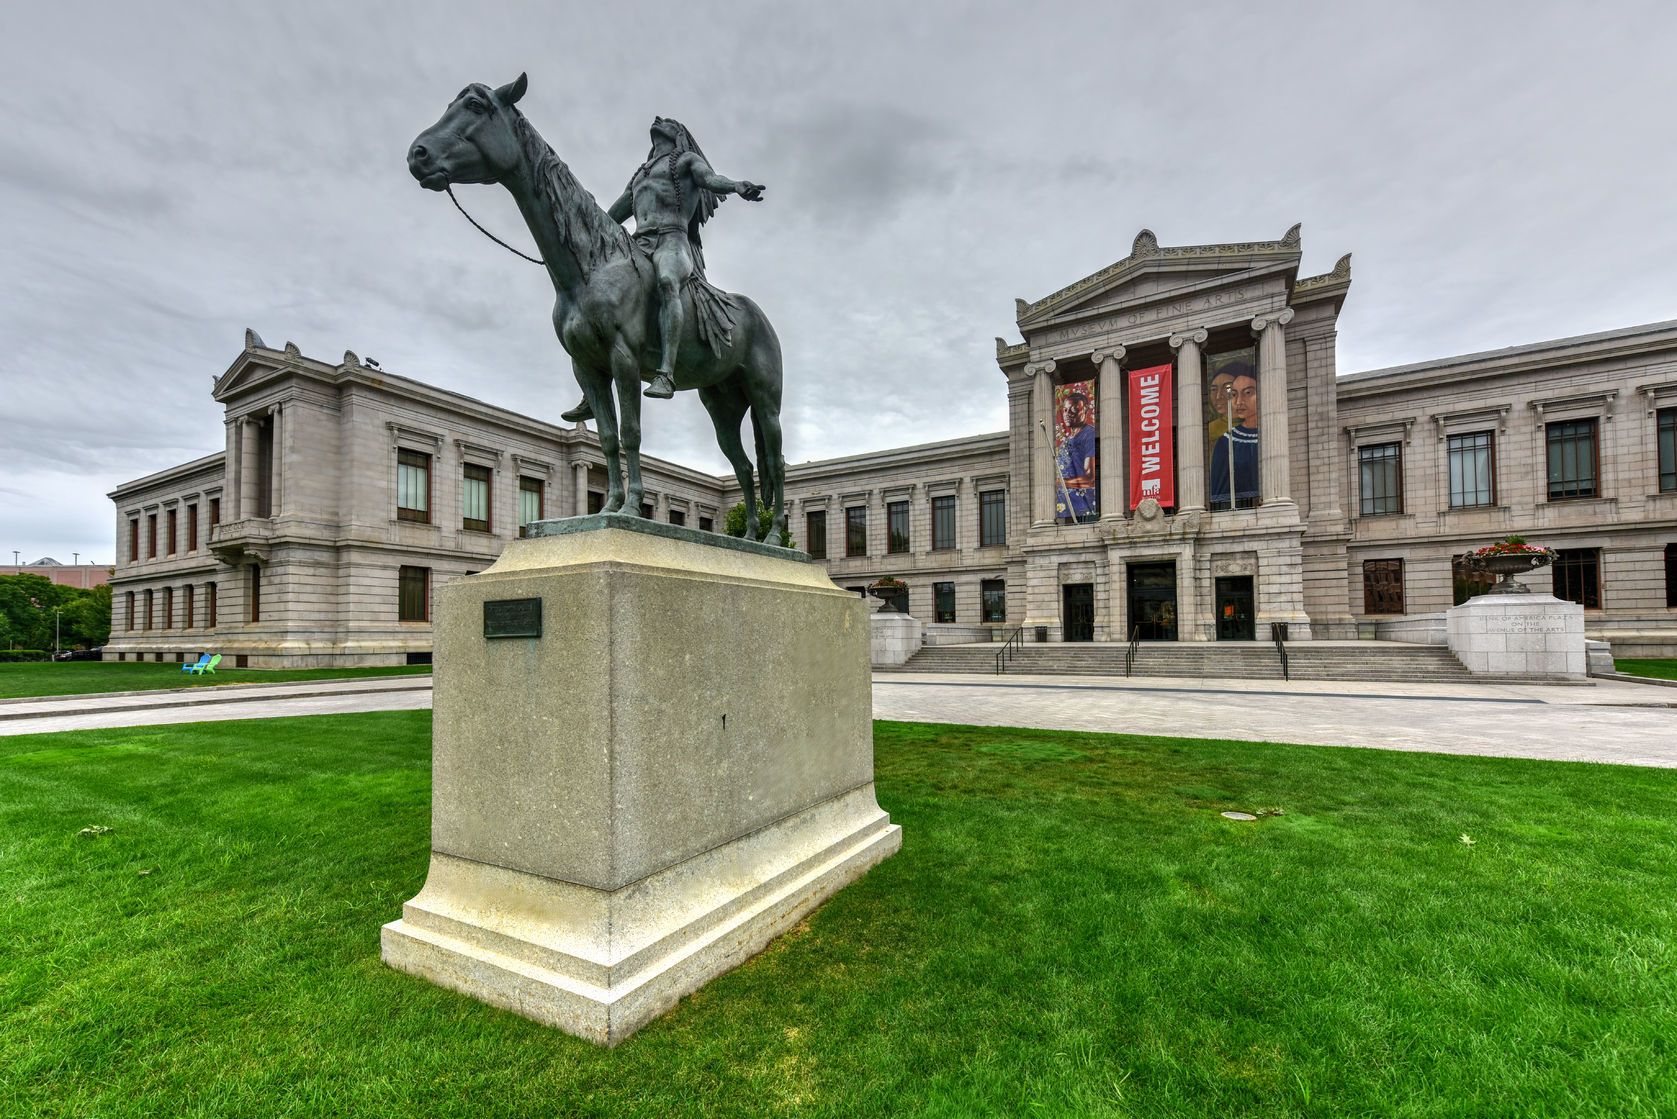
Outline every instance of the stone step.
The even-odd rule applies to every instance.
[[[1353,646],[1300,644],[1287,646],[1290,675],[1300,680],[1388,680],[1400,682],[1468,682],[1476,679],[1445,647],[1378,643]],[[1281,663],[1273,645],[1216,643],[1197,645],[1146,643],[1135,648],[1131,674],[1144,677],[1238,677],[1248,679],[1282,679]],[[1012,674],[1122,676],[1131,660],[1129,646],[1113,644],[1026,645],[1008,650],[1005,672]],[[995,673],[1000,646],[927,646],[900,668],[910,672]]]

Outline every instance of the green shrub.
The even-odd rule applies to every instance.
[[[51,660],[51,654],[45,650],[31,649],[0,649],[0,663],[43,662]]]
[[[739,502],[727,512],[724,522],[724,530],[727,535],[739,538],[745,537],[746,515],[744,503]],[[772,512],[765,506],[759,505],[757,509],[758,517],[758,539],[767,540],[773,519]],[[794,546],[792,537],[788,529],[782,529],[778,546],[789,548]]]

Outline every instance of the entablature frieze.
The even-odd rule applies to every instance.
[[[1009,484],[1010,474],[1005,472],[976,476],[972,480],[974,489],[978,491],[989,491],[997,489],[1006,490]]]
[[[928,498],[939,496],[960,495],[965,478],[947,478],[925,482],[925,490]]]
[[[856,490],[843,493],[839,496],[840,504],[845,507],[864,506],[870,504],[877,490],[871,489],[865,490]]]
[[[492,467],[498,467],[503,456],[503,451],[463,439],[457,438],[452,441],[462,462],[471,462]]]
[[[917,488],[917,483],[905,483],[886,486],[881,491],[883,499],[888,502],[895,501],[912,501]]]
[[[512,453],[510,457],[515,469],[522,475],[533,477],[539,474],[542,478],[550,478],[555,467],[548,461],[534,458],[517,453]]]

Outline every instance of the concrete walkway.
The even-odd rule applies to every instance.
[[[1668,689],[1616,681],[1560,686],[1318,681],[1299,682],[1180,679],[1120,679],[921,675],[876,675],[873,713],[880,719],[1030,727],[1187,737],[1268,741],[1557,760],[1584,761],[1677,768],[1677,701]]]
[[[1158,678],[1126,679],[897,673],[874,677],[874,717],[883,719],[1285,742],[1623,764],[1677,768],[1677,691],[1615,680],[1572,686],[1245,681]],[[429,708],[432,679],[414,676],[17,700],[0,703],[0,736],[124,726]]]

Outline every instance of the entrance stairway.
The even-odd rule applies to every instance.
[[[1490,680],[1472,675],[1445,647],[1388,641],[1306,641],[1286,644],[1291,680],[1320,680],[1484,683]],[[1283,678],[1280,660],[1272,642],[1143,642],[1137,646],[1133,676],[1247,680]],[[1126,644],[1072,642],[1017,646],[1006,667],[1007,675],[1125,676]],[[994,674],[1000,643],[924,647],[899,668],[875,671]]]

